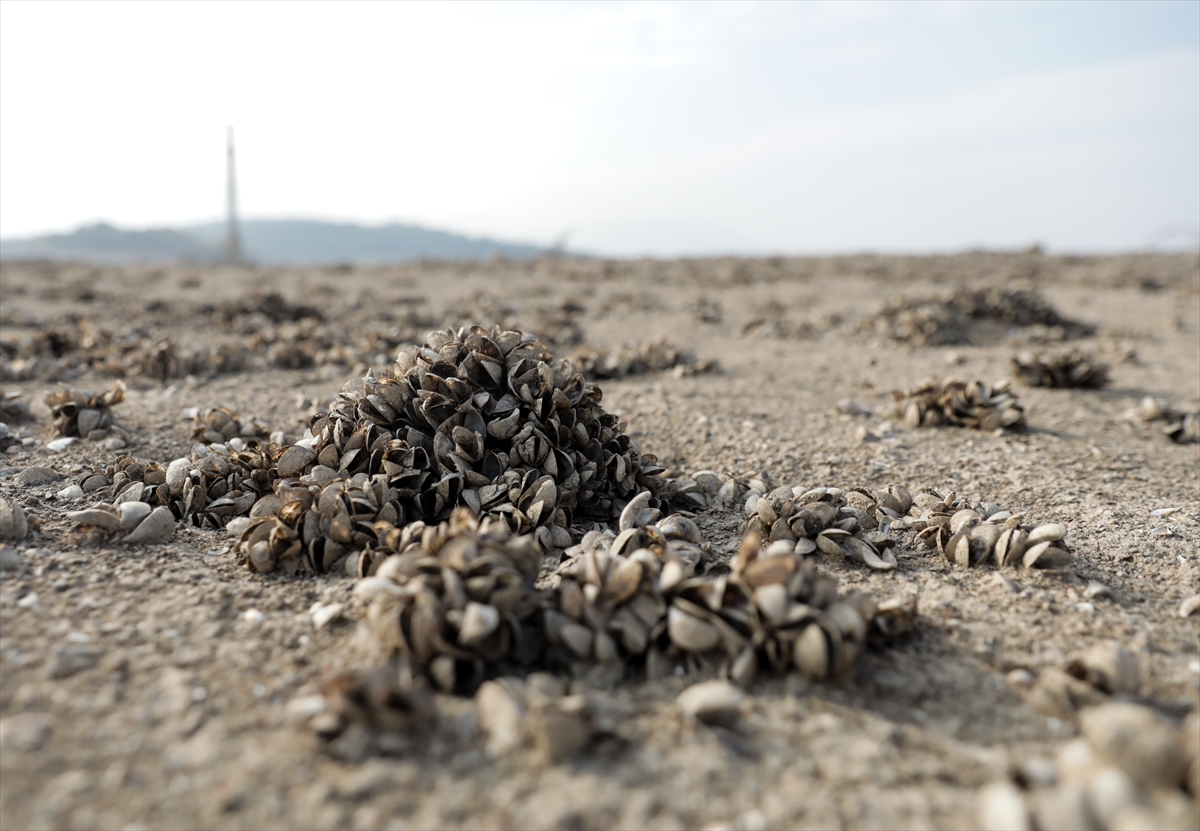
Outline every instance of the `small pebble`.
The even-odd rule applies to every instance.
[[[22,713],[0,719],[0,749],[7,751],[32,751],[40,749],[49,737],[53,728],[53,720],[47,715],[35,713]]]
[[[242,619],[252,623],[260,623],[266,620],[266,615],[257,609],[252,608],[247,610],[241,615]]]
[[[1097,581],[1091,581],[1084,590],[1083,595],[1089,599],[1095,599],[1099,598],[1108,599],[1112,599],[1113,595],[1110,587]]]
[[[38,607],[38,597],[37,593],[31,592],[18,600],[16,605],[21,608],[29,609]]]
[[[75,437],[64,437],[50,441],[46,445],[46,449],[54,452],[58,452],[66,449],[74,444],[79,440]]]
[[[78,500],[84,498],[85,494],[82,488],[77,484],[73,484],[57,492],[56,496],[60,499],[69,501]]]
[[[16,571],[20,569],[22,564],[21,558],[18,552],[10,546],[2,545],[0,548],[0,571]]]
[[[60,477],[57,471],[50,468],[37,466],[26,467],[15,479],[18,485],[26,487],[35,487],[49,484],[58,481]]]
[[[343,603],[334,603],[326,605],[319,605],[310,612],[316,629],[319,630],[331,622],[340,617],[345,607]]]
[[[707,723],[725,721],[735,716],[746,696],[742,690],[731,682],[723,680],[712,680],[699,683],[687,688],[677,698],[677,704],[685,716]]]
[[[1200,611],[1200,593],[1189,597],[1184,600],[1179,607],[1179,613],[1180,617],[1186,618]]]

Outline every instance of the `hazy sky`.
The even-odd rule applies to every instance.
[[[571,248],[618,255],[741,252],[921,251],[1045,244],[1051,251],[1137,249],[1169,239],[1200,245],[1200,2],[1068,3],[460,3],[55,3],[0,1],[0,235],[26,235],[103,219],[138,228],[218,218],[223,212],[226,126],[236,130],[241,211],[249,217],[314,217],[372,222],[398,221],[546,244],[568,231]]]

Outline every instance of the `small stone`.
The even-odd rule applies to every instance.
[[[326,711],[328,706],[324,696],[318,694],[314,695],[300,696],[290,699],[286,706],[286,712],[289,717],[299,721],[306,721],[312,719]]]
[[[102,440],[100,444],[105,450],[119,450],[124,448],[127,446],[125,441],[120,436],[110,436]]]
[[[81,486],[77,484],[73,484],[55,493],[58,499],[69,501],[84,499],[85,493]]]
[[[16,605],[21,608],[28,609],[35,608],[39,605],[37,593],[31,592],[18,600]]]
[[[586,700],[581,694],[562,698],[550,705],[535,709],[529,717],[529,729],[535,743],[542,755],[552,762],[558,762],[575,755],[587,744],[594,732]]]
[[[1089,599],[1112,599],[1113,595],[1110,587],[1097,581],[1090,581],[1083,593]]]
[[[228,522],[226,526],[226,532],[231,536],[235,538],[239,538],[249,525],[252,520],[248,517],[236,517]]]
[[[343,603],[333,603],[326,605],[320,605],[316,609],[312,610],[311,615],[316,629],[319,630],[328,624],[340,617],[345,607]]]
[[[489,735],[488,752],[495,757],[506,754],[521,743],[524,733],[524,706],[513,686],[502,679],[498,681],[489,681],[480,686],[475,698],[475,702],[481,727]]]
[[[1016,786],[1006,780],[1000,780],[992,783],[980,789],[976,797],[978,825],[982,831],[1027,831],[1032,827],[1023,796]]]
[[[1036,679],[1033,673],[1026,669],[1022,668],[1018,668],[1012,670],[1005,675],[1006,681],[1009,685],[1022,689],[1029,689],[1034,683]]]
[[[48,677],[55,680],[69,677],[95,666],[102,654],[99,650],[92,648],[77,645],[55,648],[47,669]]]
[[[241,615],[242,619],[254,624],[260,623],[266,620],[266,615],[257,609],[252,608],[247,610]]]
[[[4,545],[0,545],[0,571],[16,571],[20,569],[22,565],[22,560],[18,552],[10,546]]]
[[[1196,594],[1185,599],[1181,604],[1179,608],[1179,616],[1185,618],[1197,613],[1200,609],[1200,594]]]
[[[79,440],[75,437],[63,437],[51,441],[46,444],[46,448],[53,452],[58,452],[66,449],[74,444]]]
[[[37,466],[26,467],[15,479],[17,485],[28,487],[36,487],[46,485],[58,481],[60,477],[57,471],[50,468]]]
[[[25,752],[37,750],[44,746],[53,729],[53,721],[48,715],[36,713],[22,713],[0,719],[0,750],[8,752]]]
[[[676,703],[685,715],[705,723],[718,723],[728,721],[736,717],[740,706],[747,696],[738,686],[724,680],[710,680],[693,685],[682,692],[677,698]]]

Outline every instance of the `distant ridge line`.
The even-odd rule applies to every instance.
[[[258,219],[239,222],[242,248],[246,261],[263,266],[300,266],[341,264],[368,265],[405,262],[422,259],[481,260],[499,256],[511,259],[533,259],[549,255],[571,255],[552,246],[543,247],[470,236],[403,223],[376,225],[297,219]],[[50,259],[119,264],[139,262],[170,262],[213,263],[221,261],[226,224],[216,221],[177,228],[123,229],[105,222],[82,226],[70,232],[0,240],[0,260]]]

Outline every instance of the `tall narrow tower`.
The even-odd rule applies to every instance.
[[[226,262],[237,263],[243,260],[241,241],[237,217],[235,158],[233,134],[233,129],[229,126],[227,142],[227,225],[223,251]]]

